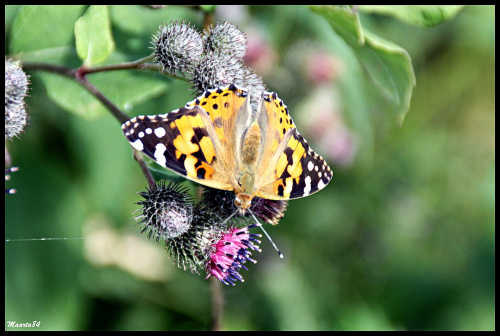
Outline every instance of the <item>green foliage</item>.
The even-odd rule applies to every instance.
[[[75,22],[82,14],[85,6],[45,6],[21,6],[12,24],[9,53],[14,55],[22,53],[23,61],[31,60],[51,62],[56,64],[72,54],[74,41],[74,28]],[[57,26],[53,25],[56,21]]]
[[[120,45],[119,52],[111,54],[114,44],[110,29],[110,17],[106,6],[91,6],[86,10],[81,6],[22,6],[14,19],[11,35],[10,52],[26,61],[40,61],[58,64],[77,66],[80,58],[88,66],[107,60],[109,64],[125,60],[126,46]],[[89,80],[100,89],[118,106],[122,109],[126,106],[134,106],[157,96],[165,92],[167,87],[167,81],[159,76],[147,76],[130,73],[126,74],[117,72],[104,75],[96,74]],[[92,118],[105,114],[106,108],[76,82],[50,74],[42,73],[40,77],[47,89],[47,93],[56,103],[67,111],[88,118]],[[144,54],[148,52],[147,47],[150,37],[146,37]],[[58,22],[56,30],[53,22]]]
[[[410,100],[413,89],[415,85],[415,77],[411,63],[411,59],[406,51],[393,43],[389,42],[362,28],[359,18],[359,14],[353,11],[349,8],[334,6],[314,6],[312,9],[326,18],[336,33],[344,39],[347,44],[351,47],[370,78],[382,93],[391,103],[391,112],[398,116],[398,121],[402,123],[410,105]]]
[[[225,305],[222,327],[227,330],[489,330],[495,329],[495,157],[494,153],[495,89],[495,18],[493,6],[264,6],[203,6],[199,8],[172,6],[157,10],[141,6],[6,6],[6,55],[25,63],[42,62],[74,68],[104,66],[135,61],[151,54],[150,40],[159,25],[176,19],[186,20],[202,31],[204,13],[213,11],[215,22],[229,21],[245,32],[258,52],[248,55],[248,63],[285,102],[301,133],[334,169],[334,178],[325,190],[307,198],[290,201],[285,216],[276,227],[265,227],[284,254],[281,260],[266,240],[261,241],[263,252],[253,255],[258,263],[241,272],[246,281],[234,287],[224,287]],[[35,330],[205,330],[210,328],[211,308],[209,281],[173,266],[162,244],[147,239],[133,220],[140,196],[147,184],[115,117],[79,84],[58,74],[26,68],[32,84],[26,102],[31,117],[23,135],[7,143],[13,165],[21,168],[6,183],[6,188],[17,188],[17,194],[6,195],[5,254],[5,319],[19,323],[42,321]],[[167,113],[194,98],[185,82],[146,70],[122,70],[87,74],[88,80],[116,105],[130,115]],[[80,238],[84,240],[39,241],[27,239],[49,238]],[[157,178],[170,176],[150,165]],[[198,196],[192,183],[185,183]]]
[[[96,74],[90,79],[91,83],[98,87],[118,106],[123,109],[127,109],[127,106],[133,106],[158,96],[167,91],[168,84],[166,80],[158,77],[146,76],[143,74],[127,74],[120,72],[112,72],[114,73]],[[39,75],[43,81],[47,90],[48,96],[61,107],[67,111],[83,117],[91,119],[106,114],[107,109],[93,96],[82,88],[81,85],[72,80],[52,74],[43,73]],[[137,90],[137,86],[141,86],[141,90]],[[76,95],[79,99],[75,100]]]
[[[114,49],[114,43],[110,23],[109,12],[107,6],[90,6],[86,11],[84,15],[79,18],[75,23],[75,41],[77,53],[80,59],[83,60],[85,65],[88,66],[98,64],[105,60]]]
[[[418,26],[425,27],[432,27],[452,19],[463,9],[464,5],[445,6],[441,5],[415,5],[411,6],[403,5],[398,6],[368,5],[359,6],[359,10],[368,13],[374,13],[392,16],[404,22]]]

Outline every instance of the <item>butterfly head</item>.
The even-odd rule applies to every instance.
[[[234,202],[237,207],[241,216],[245,215],[248,208],[249,209],[250,208],[252,199],[252,195],[244,193],[238,193],[235,198]]]

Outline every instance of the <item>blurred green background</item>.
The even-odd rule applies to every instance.
[[[253,253],[258,263],[241,272],[246,281],[233,287],[224,286],[225,302],[222,329],[231,330],[495,330],[494,208],[495,194],[494,121],[495,15],[493,6],[467,6],[453,19],[430,29],[408,25],[387,16],[361,13],[361,23],[369,30],[409,51],[417,80],[406,119],[401,126],[385,112],[387,104],[372,86],[353,54],[324,19],[305,7],[219,6],[214,13],[215,22],[230,21],[246,32],[250,44],[246,61],[287,104],[300,132],[334,169],[334,178],[326,189],[310,197],[291,201],[280,225],[266,228],[285,255],[281,260],[265,238],[261,243],[262,253]],[[161,244],[147,239],[135,224],[133,212],[146,183],[116,120],[110,114],[88,119],[69,113],[49,99],[39,73],[33,72],[29,99],[30,123],[25,134],[6,145],[19,172],[13,173],[5,188],[17,188],[16,195],[6,195],[5,239],[5,251],[5,320],[20,322],[42,321],[38,330],[205,330],[210,328],[211,308],[209,280],[175,267]],[[202,30],[203,14],[194,8],[170,7],[155,11],[141,7],[110,7],[117,55],[126,55],[128,61],[149,55],[150,36],[161,23],[184,18]],[[163,93],[130,108],[129,115],[165,113],[194,98],[185,83],[156,74],[146,74],[167,84]],[[9,34],[18,6],[6,7],[6,56],[12,38]],[[84,240],[29,240],[48,237],[80,238]],[[64,61],[78,66],[76,59]]]

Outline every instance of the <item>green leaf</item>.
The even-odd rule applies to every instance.
[[[84,61],[85,65],[89,66],[97,64],[105,60],[114,49],[114,42],[111,29],[109,14],[107,6],[96,6],[94,5],[89,7],[83,16],[76,21],[74,29],[77,53],[80,59]]]
[[[153,98],[165,92],[168,84],[163,78],[157,78],[149,76],[146,74],[136,74],[132,75],[126,72],[116,71],[117,72],[100,73],[89,76],[89,80],[95,86],[119,108],[127,110],[129,106],[133,106]],[[56,75],[48,73],[39,73],[47,90],[47,94],[59,105],[66,110],[77,115],[90,119],[94,118],[108,112],[107,109],[93,96],[75,81]]]
[[[347,44],[351,47],[358,59],[370,78],[379,90],[389,101],[393,108],[391,112],[395,115],[399,123],[402,123],[409,108],[411,96],[415,85],[415,77],[410,57],[406,51],[392,42],[387,41],[368,31],[364,30],[361,26],[358,13],[351,10],[347,7],[331,6],[311,6],[312,10],[326,18],[328,22],[336,33],[344,39]]]
[[[9,53],[16,54],[24,60],[29,60],[46,61],[52,63],[59,63],[69,55],[74,55],[74,39],[73,28],[76,21],[83,13],[85,6],[22,6],[19,10],[12,25],[10,40]]]
[[[374,6],[366,5],[357,6],[361,12],[374,13],[392,16],[406,23],[423,27],[432,27],[442,23],[455,17],[459,11],[463,9],[464,5],[451,5],[447,6],[443,5],[404,5],[390,6],[378,5]]]

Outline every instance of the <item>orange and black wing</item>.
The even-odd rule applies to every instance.
[[[182,108],[163,115],[139,116],[131,119],[122,125],[122,130],[132,146],[145,154],[160,165],[198,183],[219,189],[232,190],[232,185],[227,178],[227,174],[219,159],[220,145],[216,137],[213,124],[204,109],[196,106]]]

